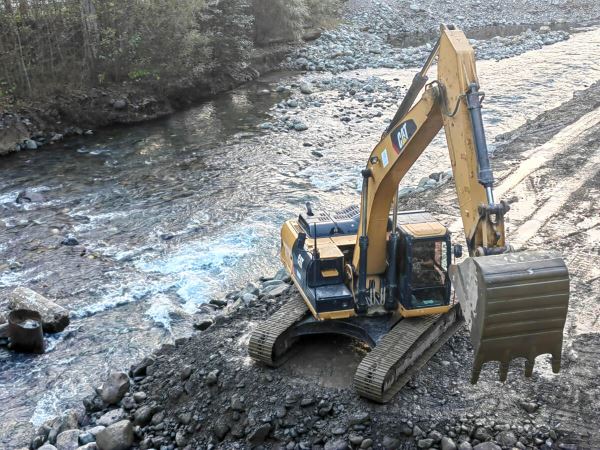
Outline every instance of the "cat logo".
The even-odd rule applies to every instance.
[[[304,261],[302,256],[300,253],[297,258],[297,262],[300,269],[302,268],[303,262]]]
[[[409,120],[404,122],[394,129],[391,134],[391,138],[393,146],[397,154],[401,153],[408,142],[412,137],[416,130],[416,125],[413,120]]]
[[[407,124],[405,123],[397,133],[397,138],[398,144],[400,149],[402,149],[407,142],[408,142],[409,138],[407,130]]]

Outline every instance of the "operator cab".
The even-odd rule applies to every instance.
[[[443,307],[449,305],[451,288],[450,279],[448,275],[448,268],[451,262],[451,245],[450,234],[445,226],[440,223],[429,213],[425,211],[398,212],[399,252],[398,256],[399,264],[399,277],[400,301],[403,310],[407,310],[409,316],[410,310],[418,316],[418,310],[430,308]]]

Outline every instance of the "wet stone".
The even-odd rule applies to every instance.
[[[53,333],[62,331],[70,324],[69,312],[64,308],[31,289],[24,287],[17,287],[11,293],[9,297],[9,308],[13,310],[20,309],[35,311],[39,313],[42,319],[42,327],[45,333]]]

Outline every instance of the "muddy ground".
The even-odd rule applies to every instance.
[[[245,347],[252,329],[296,294],[292,286],[285,295],[271,299],[268,294],[243,302],[234,292],[220,305],[222,309],[207,330],[163,347],[145,363],[131,367],[135,382],[120,406],[107,408],[92,397],[87,401],[88,415],[81,421],[83,429],[92,427],[108,411],[117,410],[119,418],[131,418],[135,425],[135,446],[142,448],[303,448],[457,448],[495,449],[494,442],[502,448],[577,449],[600,449],[600,388],[597,382],[600,351],[599,317],[600,191],[600,84],[595,84],[558,108],[545,113],[516,130],[500,137],[493,160],[498,182],[497,193],[510,202],[512,209],[507,218],[509,239],[520,248],[548,248],[563,253],[571,274],[571,300],[565,335],[562,371],[552,375],[548,358],[539,356],[533,378],[523,379],[524,365],[513,361],[507,383],[497,381],[497,367],[488,366],[476,387],[469,383],[472,352],[466,330],[459,331],[388,405],[376,405],[357,396],[350,386],[352,373],[365,350],[359,343],[336,337],[313,338],[300,342],[293,357],[282,368],[273,370],[250,361]],[[433,190],[401,199],[402,209],[428,208],[459,234],[459,216],[452,181]],[[199,318],[202,327],[210,325],[208,316]]]

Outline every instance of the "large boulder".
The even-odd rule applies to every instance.
[[[42,327],[44,332],[51,333],[59,332],[63,330],[68,326],[70,321],[69,316],[69,311],[34,291],[25,287],[18,287],[12,291],[9,297],[9,308],[14,310],[19,309],[29,310],[38,312],[41,316],[42,320]]]
[[[99,432],[96,436],[96,444],[100,450],[127,450],[132,446],[134,437],[133,432],[133,424],[128,420],[123,420],[112,425]]]
[[[8,118],[5,114],[4,118],[0,113],[0,122],[4,122],[4,126],[0,127],[0,155],[4,155],[14,151],[21,147],[17,147],[17,143],[22,142],[30,136],[25,126],[14,116]]]
[[[106,381],[101,386],[98,391],[103,401],[109,405],[118,403],[128,391],[130,386],[130,380],[127,374],[123,372],[112,372]]]

